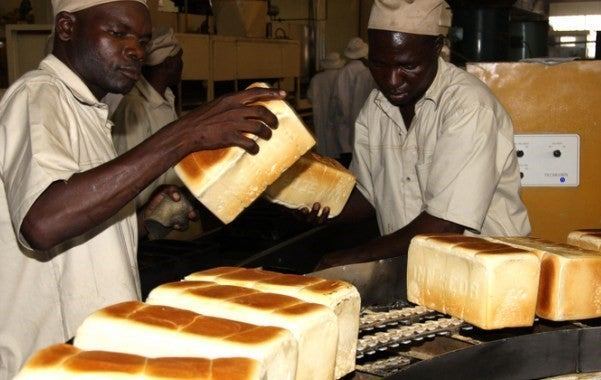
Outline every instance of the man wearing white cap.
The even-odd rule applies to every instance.
[[[340,56],[339,52],[330,52],[320,63],[323,70],[315,75],[311,80],[308,88],[307,95],[312,104],[313,112],[313,123],[317,139],[316,151],[320,154],[334,158],[338,158],[340,154],[340,150],[335,128],[333,114],[331,110],[332,104],[331,102],[333,89],[340,70],[344,65],[345,61]]]
[[[344,52],[345,57],[350,59],[338,76],[334,89],[333,98],[334,107],[333,109],[337,133],[337,137],[340,148],[341,162],[348,167],[352,155],[353,139],[353,130],[356,119],[363,105],[373,88],[375,88],[375,83],[367,66],[368,46],[361,38],[355,37],[350,40]]]
[[[133,200],[137,194],[170,167],[191,152],[237,145],[253,153],[259,151],[255,141],[246,137],[248,133],[267,139],[278,120],[266,108],[246,105],[258,100],[280,98],[285,94],[275,90],[245,91],[211,103],[168,125],[124,155],[117,157],[113,146],[107,106],[99,101],[108,93],[128,93],[139,79],[145,53],[144,48],[151,36],[150,16],[144,0],[53,0],[55,19],[55,38],[53,52],[42,61],[38,69],[27,74],[10,87],[0,103],[0,202],[0,380],[11,379],[30,355],[39,348],[69,340],[85,317],[99,308],[122,301],[140,299],[140,288],[136,258],[138,225]],[[168,194],[158,194],[149,205],[150,210]]]
[[[528,234],[530,230],[527,212],[519,196],[520,178],[513,140],[513,127],[508,114],[488,89],[474,77],[439,58],[444,38],[451,24],[451,12],[447,3],[439,0],[375,0],[368,25],[370,51],[369,66],[379,90],[371,93],[356,122],[352,171],[357,177],[357,186],[340,219],[352,220],[376,214],[382,237],[371,244],[348,251],[333,253],[324,258],[319,266],[324,267],[396,256],[406,253],[411,238],[417,234],[446,232],[491,235],[519,236]]]
[[[152,39],[146,47],[146,56],[141,78],[130,92],[124,96],[112,117],[114,124],[112,131],[113,140],[117,154],[123,154],[139,144],[168,124],[177,119],[174,94],[171,88],[176,87],[181,79],[183,65],[182,56],[183,52],[171,28],[160,27],[153,30]],[[140,208],[149,200],[152,193],[158,186],[168,184],[182,186],[181,182],[173,170],[169,169],[146,188],[136,198],[136,207]]]

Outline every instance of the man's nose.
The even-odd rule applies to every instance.
[[[397,87],[403,85],[405,81],[404,74],[403,76],[402,70],[398,69],[399,68],[395,68],[390,71],[389,80],[390,84],[395,87]]]
[[[145,50],[137,39],[133,38],[128,41],[125,51],[125,52],[128,57],[129,58],[135,61],[143,61],[145,57]]]

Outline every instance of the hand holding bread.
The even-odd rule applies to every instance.
[[[183,116],[179,121],[184,138],[182,142],[185,146],[186,154],[202,150],[209,150],[235,146],[240,147],[253,154],[258,153],[259,147],[251,135],[264,139],[270,139],[272,129],[277,127],[278,121],[275,115],[265,107],[261,105],[249,105],[255,102],[284,99],[285,91],[267,88],[254,88],[221,97]]]

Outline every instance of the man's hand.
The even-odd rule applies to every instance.
[[[275,115],[263,106],[252,104],[258,102],[285,98],[285,92],[277,89],[254,88],[221,97],[189,113],[176,122],[178,129],[183,127],[183,134],[186,138],[187,150],[191,152],[210,149],[217,149],[232,146],[238,146],[253,154],[258,153],[259,148],[255,140],[251,135],[264,139],[269,139],[272,133],[271,129],[277,128],[278,121]]]
[[[296,218],[309,224],[315,226],[321,225],[327,222],[330,210],[329,207],[324,207],[322,210],[320,203],[314,203],[311,210],[307,208],[303,208],[295,210],[294,214]]]
[[[188,226],[189,221],[193,221],[198,220],[199,216],[197,211],[184,196],[183,190],[176,186],[172,185],[164,185],[157,188],[152,195],[141,211],[140,220],[147,226],[139,231],[143,234],[154,231],[147,231],[150,220],[159,223],[167,230],[171,229],[176,230],[185,230]]]

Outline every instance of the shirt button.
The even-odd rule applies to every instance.
[[[406,181],[409,182],[411,181],[411,178],[410,177],[406,177]]]

